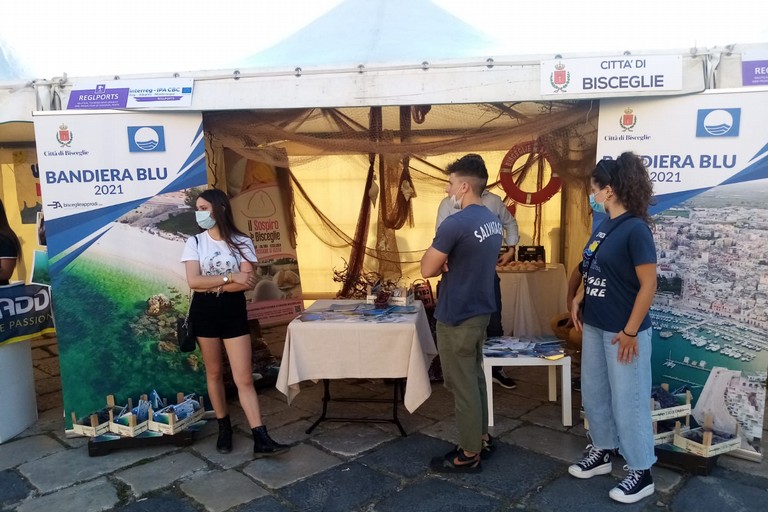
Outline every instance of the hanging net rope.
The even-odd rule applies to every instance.
[[[594,165],[596,150],[596,115],[590,102],[520,102],[511,103],[329,109],[325,108],[251,111],[224,111],[204,113],[204,126],[212,144],[230,149],[243,156],[288,169],[295,194],[291,205],[317,238],[329,247],[350,249],[348,264],[350,281],[342,284],[342,295],[352,289],[355,277],[365,270],[373,270],[388,278],[395,278],[416,268],[425,248],[398,248],[397,231],[413,225],[413,200],[419,196],[440,197],[447,181],[438,157],[447,154],[508,150],[517,144],[533,141],[546,145],[549,165],[564,183],[587,189],[589,173]],[[322,159],[331,156],[346,156],[366,179],[361,197],[344,199],[361,205],[353,234],[346,232],[318,207],[302,183],[302,176]],[[537,156],[521,158],[519,168],[512,170],[520,176],[531,170],[538,175],[535,186],[540,189],[545,185]],[[377,198],[379,203],[375,242],[368,240],[371,208]],[[500,181],[500,169],[489,168],[489,186]]]

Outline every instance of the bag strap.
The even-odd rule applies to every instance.
[[[634,217],[633,215],[624,214],[615,224],[611,225],[602,238],[598,243],[591,255],[588,259],[586,268],[582,274],[582,278],[585,290],[587,283],[588,273],[599,249],[605,241],[610,233],[627,219]]]

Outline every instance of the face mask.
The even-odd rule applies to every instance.
[[[596,202],[595,198],[595,194],[590,194],[589,198],[589,202],[590,206],[594,212],[599,213],[604,213],[606,212],[604,204],[604,202]]]
[[[450,197],[451,202],[452,206],[454,209],[458,209],[460,210],[462,208],[461,201],[464,198],[457,198],[455,194],[454,195]]]
[[[211,216],[211,211],[196,211],[195,214],[197,224],[203,229],[208,229],[212,228],[216,224],[215,220]]]

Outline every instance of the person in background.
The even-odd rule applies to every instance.
[[[498,217],[502,224],[504,232],[504,240],[508,248],[507,252],[498,257],[497,265],[505,265],[514,259],[515,247],[518,243],[519,239],[518,224],[500,197],[484,189],[481,198],[482,204]],[[496,337],[504,335],[501,319],[502,309],[500,279],[496,273],[494,289],[496,309],[491,315],[486,332],[487,337]],[[459,211],[451,202],[447,196],[441,202],[438,208],[436,223],[436,230],[447,217]],[[504,374],[502,367],[493,367],[492,378],[494,382],[507,389],[515,389],[517,386],[515,381]]]
[[[488,410],[482,352],[490,316],[496,309],[494,294],[495,265],[502,243],[502,226],[499,218],[483,205],[481,195],[486,185],[489,174],[480,155],[468,154],[448,166],[449,179],[446,191],[451,201],[460,211],[448,217],[438,228],[432,243],[421,260],[421,274],[426,278],[442,275],[440,296],[435,309],[437,341],[443,369],[444,383],[454,396],[455,413],[459,434],[459,445],[444,456],[432,459],[431,468],[439,472],[481,472],[481,459],[490,456],[495,447],[488,433]]]
[[[11,228],[9,224],[5,208],[0,199],[0,285],[8,285],[15,269],[19,258],[21,254],[21,249],[20,242],[17,236]]]
[[[651,324],[649,313],[657,285],[656,252],[648,210],[654,188],[647,171],[639,157],[627,151],[616,160],[601,160],[592,172],[590,203],[595,212],[607,214],[607,218],[600,224],[585,247],[583,260],[577,271],[572,273],[569,290],[577,288],[579,279],[584,281],[584,296],[574,296],[571,306],[572,319],[576,328],[582,332],[582,368],[581,375],[582,399],[590,430],[591,444],[582,459],[569,467],[569,473],[579,479],[612,473],[612,458],[617,448],[626,461],[626,477],[608,493],[611,498],[622,503],[633,503],[653,494],[655,490],[650,468],[656,462],[650,405],[651,401]]]
[[[247,318],[245,291],[255,288],[254,266],[257,260],[252,240],[235,227],[229,200],[224,192],[216,189],[202,191],[196,202],[196,221],[204,232],[187,240],[181,259],[184,263],[189,287],[194,291],[189,314],[205,365],[208,393],[218,421],[219,431],[216,447],[219,452],[228,454],[232,449],[232,428],[227,406],[223,376],[222,342],[230,363],[240,402],[252,432],[254,443],[253,456],[260,457],[286,452],[289,447],[275,442],[269,435],[262,421],[257,393],[253,382],[250,331]]]

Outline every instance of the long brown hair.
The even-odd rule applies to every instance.
[[[228,197],[223,191],[216,189],[207,189],[200,193],[199,197],[207,201],[211,204],[212,208],[211,214],[217,225],[222,238],[233,251],[237,251],[243,259],[246,259],[244,251],[246,247],[245,243],[236,241],[235,236],[239,235],[249,239],[249,237],[235,226],[233,218],[231,204]]]
[[[0,236],[7,238],[12,242],[16,249],[17,261],[21,256],[21,249],[20,242],[17,236],[11,228],[8,221],[6,211],[3,203],[0,199]]]

